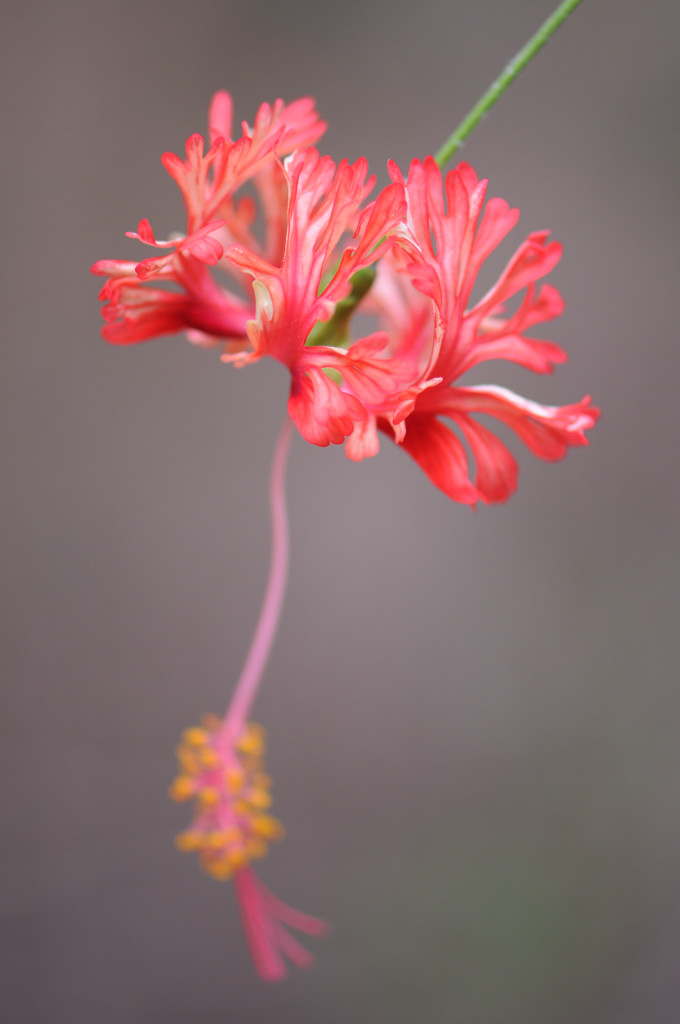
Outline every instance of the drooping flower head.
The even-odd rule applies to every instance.
[[[284,826],[270,813],[272,780],[265,770],[265,732],[258,724],[248,723],[234,736],[231,717],[221,720],[213,716],[205,716],[201,727],[187,728],[177,749],[179,773],[170,787],[170,796],[177,801],[194,800],[195,814],[191,826],[176,837],[176,845],[181,851],[197,853],[200,865],[211,877],[222,881],[233,878],[245,932],[258,974],[267,980],[279,980],[286,972],[283,955],[299,966],[308,966],[313,958],[288,931],[289,927],[314,935],[322,935],[327,929],[322,921],[293,909],[274,897],[254,874],[251,863],[267,854],[269,843],[282,839]]]
[[[216,281],[207,268],[218,265],[240,281],[241,275],[222,259],[225,246],[239,241],[269,260],[281,260],[285,238],[285,183],[280,158],[302,146],[315,142],[326,129],[309,97],[287,105],[280,101],[261,105],[252,128],[243,121],[241,137],[232,141],[232,102],[227,92],[218,92],[213,99],[209,112],[210,144],[206,152],[203,136],[194,133],[187,141],[185,161],[173,153],[164,153],[163,164],[181,189],[187,212],[186,233],[164,242],[157,241],[148,221],[142,219],[137,231],[127,234],[162,252],[139,262],[100,260],[93,265],[92,272],[109,277],[99,297],[106,303],[102,311],[107,323],[102,335],[114,344],[130,344],[184,329],[194,342],[229,341],[243,344],[246,340],[246,323],[253,311],[252,301]],[[252,196],[236,196],[245,183],[253,183],[265,215],[264,240],[261,244],[252,228],[258,209]]]
[[[389,396],[397,396],[411,380],[413,364],[380,355],[390,340],[383,331],[366,337],[347,347],[308,343],[314,327],[334,315],[338,303],[351,293],[353,275],[371,266],[389,248],[388,236],[399,227],[407,207],[401,186],[387,186],[374,202],[359,210],[374,184],[364,159],[352,165],[343,160],[337,168],[332,160],[311,149],[297,153],[286,161],[285,170],[289,180],[289,211],[285,254],[280,267],[273,266],[240,246],[232,246],[225,256],[253,277],[257,317],[248,324],[248,335],[253,347],[253,353],[223,357],[241,364],[269,355],[289,367],[292,379],[288,410],[302,435],[314,444],[342,443],[367,417],[367,407]],[[346,231],[353,235],[344,246],[339,244]]]
[[[389,338],[381,333],[360,340],[349,348],[307,343],[315,324],[328,320],[352,289],[352,277],[372,264],[387,250],[386,236],[399,227],[406,209],[403,187],[390,184],[373,203],[364,204],[375,183],[364,160],[337,165],[308,146],[326,126],[315,116],[312,100],[261,107],[252,130],[245,123],[241,139],[229,141],[231,100],[223,93],[216,96],[211,107],[211,146],[205,154],[203,137],[194,134],[187,142],[187,160],[166,153],[162,162],[180,186],[187,206],[187,234],[170,241],[157,241],[147,220],[129,234],[163,253],[138,262],[100,260],[92,268],[95,273],[110,275],[100,295],[104,301],[105,339],[120,344],[139,342],[162,333],[186,330],[191,340],[202,344],[224,343],[225,359],[244,365],[267,355],[285,364],[291,372],[290,413],[303,436],[314,444],[342,443],[367,417],[366,404],[378,404],[399,393],[412,374],[413,366],[380,357]],[[237,191],[251,181],[260,197],[266,232],[262,245],[251,228],[258,211],[251,195],[236,199]],[[208,268],[213,266],[242,282],[253,280],[248,299],[218,283]],[[285,162],[281,159],[294,146],[300,147]]]
[[[467,305],[481,265],[515,225],[520,214],[501,199],[491,199],[484,205],[487,181],[479,181],[472,167],[463,163],[448,173],[442,190],[442,173],[432,158],[412,162],[406,181],[395,164],[388,165],[393,181],[404,185],[408,210],[405,227],[380,265],[373,299],[391,333],[393,352],[422,347],[420,380],[393,415],[392,422],[379,413],[373,417],[373,429],[377,427],[398,441],[445,494],[468,505],[504,501],[516,490],[517,463],[505,444],[472,414],[486,414],[508,425],[536,456],[551,461],[561,458],[569,447],[588,444],[584,431],[593,426],[599,415],[587,396],[575,405],[559,407],[539,405],[497,385],[457,387],[458,378],[473,367],[492,360],[507,360],[537,373],[549,373],[568,356],[557,344],[528,336],[526,330],[560,314],[564,306],[559,292],[549,284],[536,285],[560,260],[561,245],[548,241],[548,232],[535,232],[520,246],[496,284],[473,306]],[[476,465],[473,482],[468,455],[459,436],[441,421],[445,419],[459,429]],[[506,303],[520,295],[517,311],[506,316]],[[413,288],[404,286],[404,277],[409,278]],[[428,319],[424,298],[431,307]],[[402,424],[399,435],[394,426]]]
[[[561,247],[539,231],[522,243],[495,286],[473,306],[469,301],[480,267],[518,221],[518,212],[501,199],[485,200],[487,184],[463,163],[443,177],[433,158],[413,162],[405,179],[395,164],[388,165],[392,182],[370,201],[374,182],[363,159],[337,164],[311,147],[325,129],[310,99],[261,105],[252,128],[244,122],[240,138],[231,140],[231,98],[219,92],[211,104],[209,148],[199,134],[188,138],[185,160],[166,152],[162,162],[181,189],[187,209],[187,232],[168,241],[157,241],[147,220],[130,234],[157,251],[142,262],[101,260],[92,269],[109,277],[102,291],[106,339],[121,345],[183,330],[194,343],[222,346],[224,360],[243,366],[268,355],[286,365],[292,377],[287,409],[302,435],[315,445],[345,444],[348,457],[357,460],[377,454],[380,430],[406,449],[437,487],[454,500],[472,505],[506,500],[516,488],[517,464],[509,449],[477,416],[494,418],[510,427],[535,455],[547,460],[560,459],[570,447],[587,444],[586,433],[599,416],[588,399],[562,407],[539,405],[498,386],[461,386],[460,377],[475,366],[498,358],[538,373],[548,373],[567,356],[556,344],[526,334],[531,328],[560,314],[564,303],[554,286],[539,283],[560,259]],[[347,325],[357,308],[379,314],[381,330],[352,341]],[[262,241],[255,229],[259,211],[264,227]],[[515,312],[507,313],[507,302],[519,299]],[[241,192],[249,182],[257,198]]]

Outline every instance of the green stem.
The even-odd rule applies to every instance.
[[[356,308],[372,286],[376,276],[374,265],[360,269],[349,279],[352,286],[350,294],[336,304],[335,311],[332,317],[326,322],[318,322],[311,331],[306,341],[306,346],[329,345],[337,347],[347,347],[349,343],[349,326],[352,315]]]
[[[564,0],[511,61],[499,77],[491,86],[435,155],[434,159],[441,168],[449,161],[470,134],[503,93],[582,0]]]

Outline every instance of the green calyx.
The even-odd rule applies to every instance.
[[[349,329],[350,320],[357,307],[369,291],[375,280],[377,273],[374,267],[370,266],[358,271],[350,278],[351,288],[350,294],[337,303],[333,315],[328,321],[316,323],[306,340],[306,346],[314,346],[325,345],[338,348],[347,348],[350,342]]]

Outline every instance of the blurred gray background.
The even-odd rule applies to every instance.
[[[471,512],[446,500],[404,454],[386,442],[378,458],[358,465],[295,438],[289,476],[293,556],[288,602],[255,717],[269,728],[277,810],[289,834],[262,865],[262,877],[283,899],[333,922],[330,938],[313,944],[318,964],[271,988],[258,981],[249,962],[230,887],[208,880],[171,842],[188,813],[166,799],[177,735],[204,711],[223,709],[245,655],[263,591],[268,555],[267,476],[289,384],[283,368],[265,363],[237,372],[177,337],[121,350],[101,341],[94,259],[145,254],[122,234],[148,216],[161,237],[184,226],[180,196],[158,159],[204,127],[211,93],[222,86],[235,95],[237,117],[251,120],[261,100],[313,93],[331,128],[320,146],[337,158],[365,155],[383,183],[388,156],[400,164],[433,151],[552,8],[553,0],[424,0],[84,2],[4,4],[2,50],[4,218],[3,567],[3,1019],[15,1024],[289,1024],[572,1024],[672,1024],[680,1018],[678,555],[677,135],[679,6],[660,0],[640,4],[587,0],[470,139],[464,155],[523,216],[496,268],[531,229],[551,228],[566,250],[552,279],[567,297],[567,312],[548,332],[571,356],[551,380],[489,366],[484,377],[550,403],[571,402],[590,391],[605,413],[590,446],[551,466],[521,451],[520,489],[508,506]]]

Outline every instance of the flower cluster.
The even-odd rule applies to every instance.
[[[283,838],[283,825],[267,811],[271,805],[271,777],[264,771],[265,733],[261,726],[251,722],[233,732],[233,715],[222,719],[206,714],[201,726],[186,729],[176,750],[179,771],[170,788],[170,796],[178,802],[194,799],[196,811],[192,825],[176,837],[176,845],[181,851],[198,853],[200,865],[217,881],[233,878],[245,932],[257,971],[266,980],[278,980],[286,974],[283,954],[299,966],[308,966],[312,957],[290,933],[289,928],[320,936],[327,929],[323,922],[288,906],[269,892],[250,867],[252,860],[266,856],[269,842]]]
[[[171,786],[170,795],[175,801],[195,800],[197,811],[192,827],[179,835],[175,841],[179,849],[186,852],[198,852],[201,865],[214,879],[225,880],[254,860],[267,854],[267,842],[283,837],[283,829],[280,823],[265,811],[271,806],[271,777],[264,772],[264,731],[254,723],[249,723],[235,741],[226,734],[221,719],[205,716],[203,726],[186,729],[176,751],[180,772]]]
[[[232,139],[232,102],[222,91],[211,101],[208,146],[198,133],[187,140],[185,160],[166,152],[162,162],[182,191],[187,211],[187,233],[159,242],[146,219],[130,234],[155,251],[140,263],[101,259],[91,269],[108,278],[102,290],[105,339],[125,345],[183,330],[193,343],[222,348],[222,360],[243,366],[268,355],[287,366],[292,377],[287,410],[303,437],[316,445],[342,444],[353,461],[377,454],[380,432],[404,448],[437,487],[452,499],[469,505],[505,501],[516,488],[517,463],[505,444],[476,418],[479,413],[507,424],[534,454],[549,461],[561,458],[569,447],[587,444],[586,433],[599,415],[587,397],[572,406],[544,406],[497,386],[459,385],[459,377],[479,363],[504,359],[538,373],[548,373],[567,356],[555,343],[526,335],[530,328],[560,315],[563,303],[555,287],[539,283],[558,262],[562,249],[543,232],[532,233],[513,255],[497,283],[474,304],[470,298],[481,265],[517,223],[518,212],[498,197],[485,201],[487,184],[464,162],[443,177],[433,158],[413,161],[405,177],[393,163],[388,164],[391,183],[370,200],[375,182],[364,159],[336,164],[313,147],[325,129],[311,99],[261,105],[252,127],[243,122],[240,136]],[[356,309],[376,316],[378,331],[352,340],[349,324]]]

